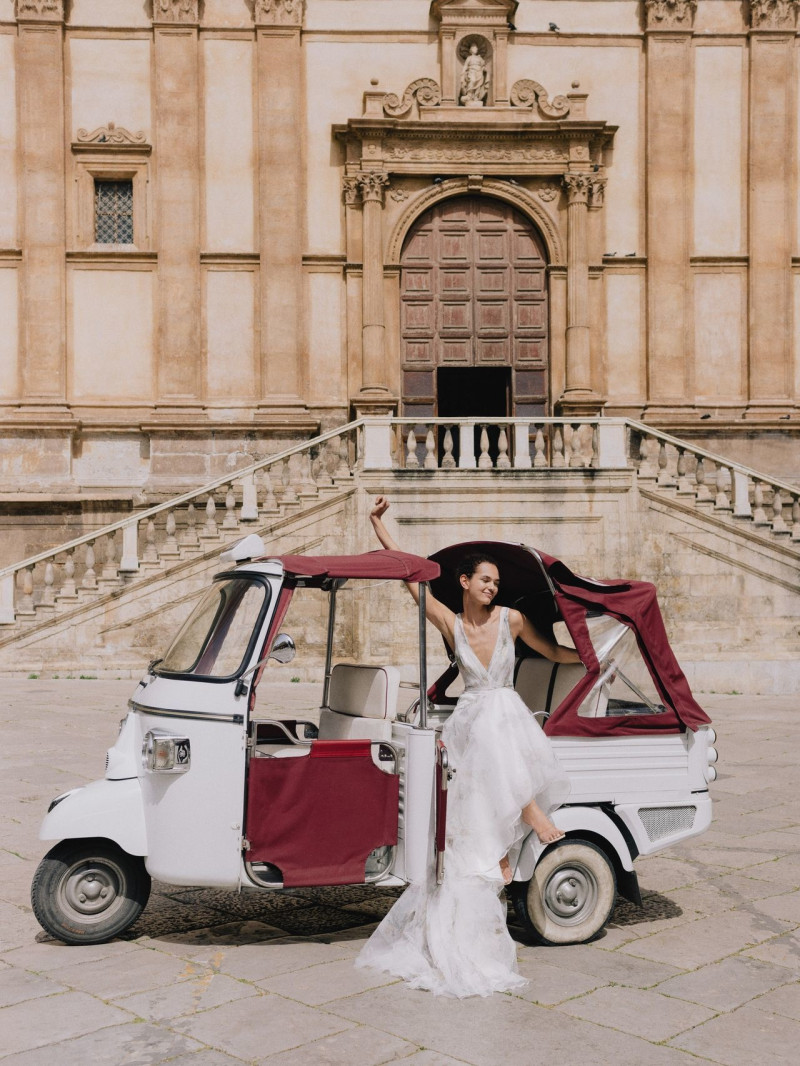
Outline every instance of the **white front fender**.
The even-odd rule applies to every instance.
[[[611,818],[599,808],[587,806],[562,807],[552,814],[552,821],[566,833],[579,835],[583,831],[599,836],[611,846],[618,856],[623,870],[633,871],[633,860],[624,836]],[[541,843],[534,832],[530,832],[522,843],[514,874],[514,881],[528,881],[532,877],[535,866],[546,846]]]
[[[147,855],[147,840],[141,791],[138,778],[119,780],[100,780],[65,794],[47,814],[40,827],[39,839],[44,841],[81,838],[102,837],[112,840],[130,855]]]

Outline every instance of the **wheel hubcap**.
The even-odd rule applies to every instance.
[[[595,907],[598,896],[598,886],[594,874],[582,864],[573,863],[555,871],[547,881],[544,891],[544,900],[547,911],[554,922],[561,925],[569,925],[581,923]]]
[[[63,904],[76,915],[84,919],[104,916],[120,898],[121,874],[114,866],[101,864],[96,861],[87,861],[70,870],[62,883],[61,891]]]

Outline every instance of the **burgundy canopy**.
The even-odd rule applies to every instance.
[[[432,594],[458,612],[462,607],[461,590],[455,578],[455,569],[462,558],[475,552],[494,556],[500,570],[500,591],[496,602],[519,609],[544,633],[551,634],[553,622],[560,618],[565,622],[588,673],[553,712],[544,727],[549,735],[574,736],[642,735],[648,733],[677,733],[688,727],[693,730],[711,721],[693,697],[668,641],[653,584],[639,581],[598,582],[574,575],[561,561],[524,545],[501,542],[468,542],[443,549],[430,557],[442,566],[442,576],[432,582]],[[586,612],[599,610],[631,626],[646,664],[667,710],[663,714],[596,718],[580,717],[577,709],[599,677],[600,667],[591,642],[586,621]]]
[[[339,556],[316,556],[286,555],[265,557],[258,561],[264,561],[268,558],[280,560],[286,574],[301,577],[319,578],[320,582],[327,578],[395,579],[416,582],[428,582],[438,577],[441,569],[437,563],[422,557],[399,551],[381,549],[359,555]]]

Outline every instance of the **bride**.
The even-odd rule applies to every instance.
[[[547,815],[568,797],[569,784],[540,726],[513,689],[514,643],[519,636],[533,650],[555,662],[579,662],[578,653],[543,637],[521,612],[494,604],[501,583],[498,567],[489,556],[475,555],[464,559],[457,573],[463,596],[463,611],[457,615],[430,594],[426,597],[427,617],[452,647],[466,688],[441,733],[456,773],[449,787],[445,874],[441,885],[436,885],[432,867],[426,881],[409,886],[369,939],[355,963],[401,976],[410,986],[458,998],[520,988],[527,983],[517,970],[515,946],[507,930],[505,909],[498,896],[512,876],[509,855],[531,829],[545,845],[564,837]],[[378,495],[369,517],[383,548],[399,549],[382,522],[389,500]],[[408,583],[410,593],[418,603],[418,584]]]

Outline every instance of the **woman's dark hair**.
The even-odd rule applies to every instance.
[[[494,566],[499,570],[499,564],[490,554],[476,552],[468,555],[463,558],[456,568],[455,574],[458,580],[463,574],[469,578],[473,575],[480,564],[485,562]]]

